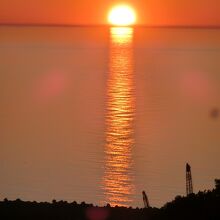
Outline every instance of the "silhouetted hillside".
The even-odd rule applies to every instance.
[[[177,196],[174,201],[168,203],[163,207],[160,210],[161,214],[160,212],[161,219],[176,219],[180,220],[185,219],[183,220],[190,219],[195,219],[204,220],[202,219],[211,220],[215,220],[220,219],[220,180],[215,179],[215,189],[211,191],[208,191],[200,192],[196,194],[192,194],[187,197],[185,197]]]
[[[220,180],[216,180],[216,188],[211,191],[200,192],[196,194],[192,194],[186,197],[177,196],[174,201],[168,203],[160,209],[155,208],[141,209],[136,208],[136,209],[121,207],[110,207],[109,205],[105,207],[96,207],[90,204],[80,203],[82,204],[77,204],[76,202],[70,203],[63,201],[58,202],[54,200],[50,203],[25,202],[18,199],[15,201],[9,201],[6,199],[2,202],[0,202],[0,219],[5,220],[124,220],[145,220],[143,219],[152,220],[184,220],[220,220]]]

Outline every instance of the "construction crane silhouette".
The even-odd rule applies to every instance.
[[[144,190],[143,193],[142,191],[143,197],[144,207],[146,208],[150,208],[150,206],[148,198]]]
[[[186,167],[186,194],[187,196],[193,193],[193,189],[192,176],[191,171],[191,167],[187,162]]]

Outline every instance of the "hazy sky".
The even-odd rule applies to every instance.
[[[138,24],[159,25],[191,25],[220,26],[220,13],[218,13],[220,8],[220,0],[132,0],[128,1],[92,0],[81,0],[79,1],[73,0],[0,0],[0,23],[18,23],[57,24],[105,24],[108,10],[115,4],[123,2],[132,4],[136,10],[138,15]]]

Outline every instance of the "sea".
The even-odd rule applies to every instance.
[[[6,198],[13,200],[19,198],[25,201],[44,201],[61,200],[91,203],[102,206],[108,204],[112,206],[143,207],[142,191],[146,192],[151,207],[160,207],[178,195],[186,196],[186,162],[191,165],[193,192],[213,189],[215,179],[220,177],[220,29],[216,28],[109,27],[51,26],[6,26],[0,26],[0,177],[0,200]]]

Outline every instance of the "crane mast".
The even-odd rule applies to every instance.
[[[143,197],[144,207],[146,208],[150,208],[150,206],[148,198],[144,190],[143,193],[142,191]]]
[[[186,194],[187,196],[193,193],[193,189],[192,176],[191,171],[191,167],[187,162],[186,167]]]

